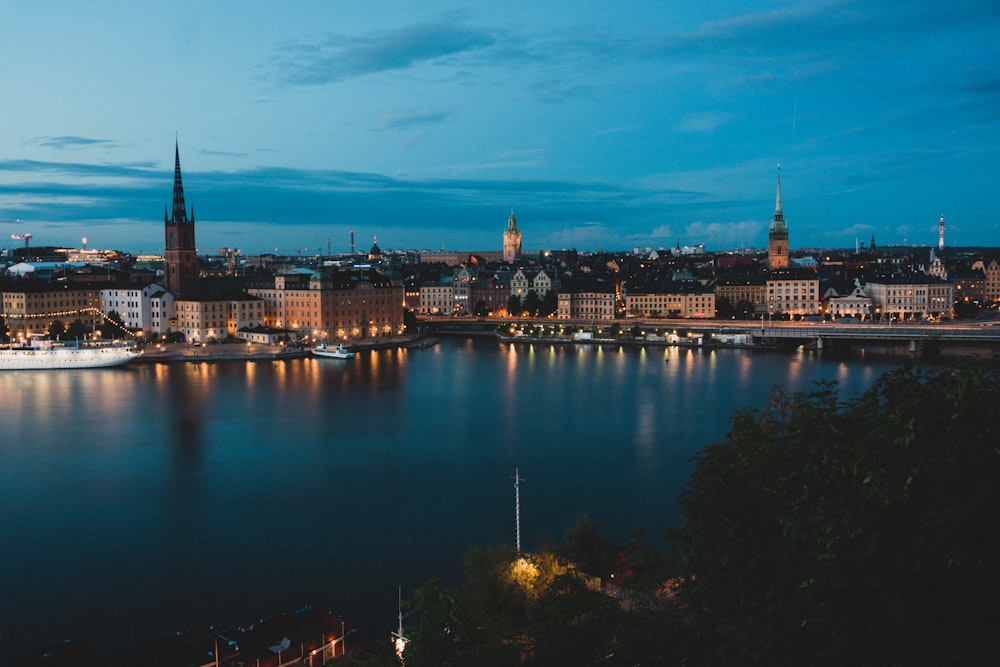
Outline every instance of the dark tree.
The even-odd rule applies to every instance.
[[[55,340],[59,340],[65,332],[66,328],[64,324],[61,320],[56,319],[52,321],[48,328],[47,333],[48,337]]]
[[[738,412],[726,440],[700,453],[689,490],[682,498],[684,525],[675,538],[686,577],[680,592],[722,664],[903,665],[926,664],[980,664],[996,651],[995,638],[1000,619],[1000,450],[1000,378],[996,371],[971,367],[928,369],[915,366],[886,374],[868,393],[844,403],[829,384],[809,394],[778,395],[769,410]]]
[[[83,339],[87,337],[89,330],[85,324],[83,323],[81,319],[77,318],[70,323],[65,332],[65,335],[68,340],[72,340]]]
[[[509,297],[508,304],[508,314],[513,317],[520,316],[522,312],[521,301],[520,297],[514,294]]]

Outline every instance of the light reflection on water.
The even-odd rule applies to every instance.
[[[9,538],[1,551],[0,640],[14,654],[69,637],[87,636],[97,645],[144,638],[199,624],[245,622],[312,602],[333,609],[351,621],[372,620],[376,634],[393,625],[397,584],[408,590],[429,576],[457,571],[466,546],[513,541],[512,470],[521,468],[522,536],[528,549],[559,540],[582,512],[594,517],[603,532],[623,534],[638,524],[654,535],[678,522],[676,503],[698,448],[723,438],[733,408],[764,404],[777,384],[792,392],[821,379],[837,380],[852,394],[868,387],[888,365],[826,361],[809,355],[583,345],[501,344],[491,341],[447,340],[432,349],[364,352],[349,362],[311,358],[250,363],[154,364],[90,371],[10,372],[0,374],[0,531]]]

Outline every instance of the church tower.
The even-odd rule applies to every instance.
[[[172,213],[165,210],[164,228],[165,232],[165,266],[166,290],[176,297],[192,297],[197,289],[199,270],[197,265],[195,236],[195,223],[193,207],[189,220],[186,210],[182,182],[178,147],[175,142],[175,165]]]
[[[508,225],[503,236],[503,261],[509,263],[513,262],[521,256],[521,232],[517,229],[516,218],[512,209],[508,221]]]
[[[787,269],[789,265],[788,251],[789,247],[787,226],[783,218],[781,195],[780,170],[780,164],[778,169],[776,203],[774,216],[770,224],[768,236],[768,265],[771,270],[782,269]]]

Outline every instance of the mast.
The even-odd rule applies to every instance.
[[[524,480],[519,477],[519,472],[518,468],[515,468],[514,484],[515,490],[515,515],[516,543],[516,550],[519,557],[522,553],[521,549],[520,528],[520,510],[519,487],[519,482]]]
[[[391,633],[395,647],[397,657],[402,661],[406,643],[409,640],[404,636],[403,621],[403,616],[401,602],[401,586],[399,590],[398,606],[399,610],[398,617],[398,632],[393,632]]]

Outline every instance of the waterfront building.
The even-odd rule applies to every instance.
[[[716,310],[714,293],[710,291],[696,290],[654,290],[633,290],[626,291],[625,304],[627,315],[635,317],[699,318],[714,318]]]
[[[231,338],[237,338],[240,330],[257,328],[263,326],[264,314],[264,303],[262,299],[244,295],[236,295],[229,297],[205,297],[190,299],[181,299],[174,302],[175,323],[173,329],[183,334],[187,342],[195,344],[222,341]]]
[[[760,273],[747,275],[731,275],[719,279],[715,286],[715,296],[717,300],[726,299],[733,308],[737,308],[741,303],[752,304],[755,313],[767,313],[767,285],[765,276]]]
[[[508,219],[508,224],[503,236],[503,261],[507,263],[511,263],[517,260],[521,255],[521,233],[517,228],[516,218],[512,209]]]
[[[164,223],[165,237],[165,280],[167,290],[177,297],[191,297],[197,292],[199,272],[197,262],[197,248],[195,242],[195,221],[193,207],[189,218],[186,210],[179,157],[179,148],[175,142],[175,162],[172,212],[165,211]]]
[[[438,314],[452,314],[455,309],[455,284],[452,276],[443,276],[436,282],[422,284],[420,288],[420,312],[433,315]]]
[[[154,283],[140,289],[135,287],[102,289],[99,293],[99,307],[103,315],[108,316],[113,312],[117,313],[123,325],[130,330],[149,337],[168,332],[170,320],[173,316],[174,297],[164,287]]]
[[[820,310],[819,285],[819,279],[814,271],[807,269],[799,269],[793,268],[780,271],[772,271],[765,279],[766,298],[767,312],[771,314],[785,314],[793,316],[802,316],[819,314]]]
[[[783,217],[780,175],[780,165],[777,180],[776,204],[773,217],[769,227],[768,240],[768,265],[771,270],[781,270],[789,267],[789,239],[787,226]]]
[[[559,319],[570,320],[612,321],[615,317],[616,313],[617,296],[615,284],[611,281],[591,280],[583,280],[564,284],[558,294],[557,303],[557,315]]]
[[[506,314],[508,307],[511,293],[510,282],[512,271],[505,269],[500,269],[484,277],[482,276],[471,285],[470,294],[470,299],[472,306],[472,312],[479,314],[486,313],[499,314]]]
[[[930,276],[910,275],[912,276],[872,278],[865,285],[865,291],[872,297],[872,306],[876,319],[907,320],[932,318],[951,319],[954,311],[954,289],[951,283]]]
[[[347,341],[401,335],[404,327],[403,316],[404,288],[402,282],[388,279],[374,268],[345,270],[324,270],[311,273],[307,278],[294,274],[275,276],[273,283],[248,287],[247,292],[251,295],[260,298],[263,304],[263,319],[267,326],[292,330],[301,336],[310,336],[315,339]]]
[[[95,328],[102,319],[98,308],[99,294],[97,289],[87,286],[81,286],[65,283],[33,283],[29,282],[13,290],[5,289],[2,293],[2,314],[12,339],[27,338],[34,334],[46,334],[53,322],[58,320],[66,326],[78,318],[90,328]]]
[[[825,312],[834,320],[847,317],[862,320],[867,320],[871,318],[872,308],[872,300],[857,280],[854,288],[850,293],[842,295],[834,288],[827,290],[822,300]]]

